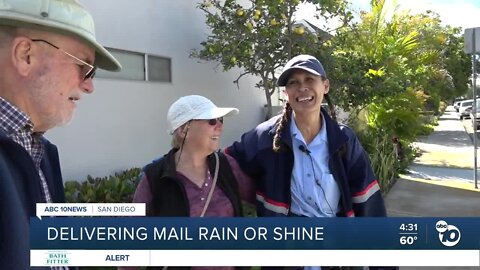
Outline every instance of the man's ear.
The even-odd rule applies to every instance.
[[[16,37],[12,42],[11,53],[11,57],[12,63],[17,70],[19,74],[23,76],[27,76],[31,71],[33,67],[33,63],[32,54],[33,52],[32,43],[29,39],[22,37]]]

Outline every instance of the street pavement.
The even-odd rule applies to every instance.
[[[409,166],[407,174],[401,175],[385,198],[388,215],[394,217],[465,217],[480,216],[480,190],[475,188],[473,167],[474,147],[463,122],[458,119],[453,107],[449,106],[438,122],[433,133],[420,139],[415,144],[422,154]],[[411,270],[415,269],[428,270],[439,269],[443,270],[452,269],[480,269],[479,267],[400,267],[401,270]]]

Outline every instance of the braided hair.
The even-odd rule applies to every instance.
[[[337,122],[336,112],[335,109],[335,105],[334,105],[332,100],[328,94],[324,94],[324,97],[327,102],[329,108],[329,112],[332,119],[336,122]]]
[[[273,151],[275,152],[279,152],[281,148],[281,144],[280,140],[281,138],[281,134],[288,121],[292,111],[292,109],[289,103],[287,102],[286,102],[278,125],[276,129],[275,134],[273,140]]]

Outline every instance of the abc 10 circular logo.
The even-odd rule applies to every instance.
[[[456,226],[447,224],[447,222],[443,220],[439,220],[436,224],[436,226],[435,227],[439,234],[439,238],[441,243],[446,246],[450,247],[455,246],[459,242],[461,237],[461,233],[459,229]]]

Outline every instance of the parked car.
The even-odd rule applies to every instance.
[[[458,113],[460,120],[464,119],[462,118],[466,118],[470,117],[470,113],[468,109],[467,111],[467,108],[470,107],[470,111],[473,104],[473,99],[469,99],[471,100],[465,100],[460,103]]]
[[[460,104],[462,101],[455,101],[454,104],[454,108],[458,114],[459,110]]]
[[[476,102],[476,111],[475,116],[472,108],[470,111],[470,116],[472,120],[472,126],[477,129],[479,129],[480,125],[480,99],[477,99]],[[475,122],[476,120],[476,124]]]

